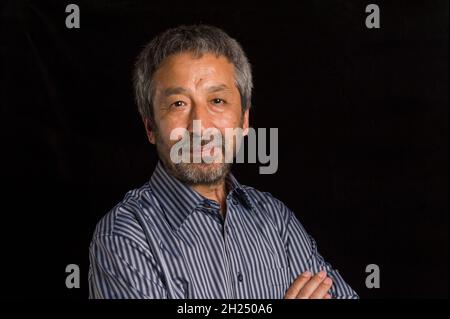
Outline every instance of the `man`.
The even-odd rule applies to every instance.
[[[346,284],[338,272],[325,262],[319,253],[314,239],[309,236],[296,217],[284,204],[269,194],[240,184],[230,172],[230,164],[223,160],[227,147],[188,146],[189,158],[206,154],[216,158],[213,162],[174,162],[171,151],[180,138],[173,139],[172,133],[179,128],[188,131],[188,141],[196,138],[195,122],[200,123],[200,134],[212,127],[223,133],[228,128],[241,128],[245,134],[248,130],[252,83],[251,67],[240,45],[220,29],[202,24],[170,29],[153,39],[142,51],[136,62],[134,82],[137,103],[150,143],[155,144],[160,160],[149,182],[138,189],[133,190],[98,223],[90,248],[91,267],[89,272],[90,298],[274,298],[303,299],[358,298],[357,294]],[[222,141],[233,146],[237,141],[232,137]]]

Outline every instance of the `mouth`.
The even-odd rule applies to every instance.
[[[191,148],[190,153],[195,156],[206,157],[216,157],[220,155],[221,154],[220,149],[220,147],[214,145],[212,146],[195,147]]]

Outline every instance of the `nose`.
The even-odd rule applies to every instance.
[[[197,133],[201,133],[206,129],[212,127],[213,127],[212,118],[207,106],[205,103],[194,103],[191,108],[189,116],[188,130],[191,134],[194,130],[194,120],[200,121],[200,126],[197,121],[197,123],[195,126],[196,130],[200,129],[200,132],[195,132]]]

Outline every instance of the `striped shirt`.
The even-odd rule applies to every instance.
[[[90,298],[131,298],[208,299],[212,298],[229,299],[281,299],[290,285],[299,274],[307,270],[314,273],[325,269],[334,282],[330,292],[333,298],[358,298],[358,296],[335,269],[322,258],[313,239],[305,230],[294,214],[285,205],[270,194],[239,184],[231,172],[226,179],[228,194],[226,200],[226,213],[223,219],[218,203],[204,197],[166,172],[159,162],[149,181],[140,188],[129,191],[121,202],[100,220],[96,227],[90,247],[89,292]]]

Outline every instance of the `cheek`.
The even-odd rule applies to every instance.
[[[227,136],[226,131],[226,129],[229,128],[233,129],[233,130],[237,128],[242,128],[242,120],[243,118],[241,114],[240,109],[239,112],[234,113],[226,116],[224,116],[217,122],[216,123],[216,127],[219,128],[225,140],[227,140],[229,148],[232,149],[234,146],[236,142],[235,138],[237,138],[230,132]],[[243,130],[242,133],[243,135]]]
[[[224,112],[217,118],[215,122],[216,126],[217,127],[222,131],[226,128],[234,128],[241,127],[241,123],[242,117],[241,109],[233,108],[233,109],[226,112]]]
[[[173,131],[180,128],[185,129],[187,125],[184,125],[183,121],[166,118],[164,119],[160,119],[160,121],[158,125],[159,130],[158,131],[158,138],[159,142],[164,144],[166,146],[170,146],[177,142],[177,140],[181,138],[181,136],[179,136],[175,140],[171,140],[170,138]],[[174,134],[176,133],[175,131]]]

